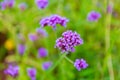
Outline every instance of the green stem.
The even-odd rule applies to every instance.
[[[114,73],[112,65],[112,60],[110,50],[110,33],[111,19],[111,13],[107,13],[109,14],[106,14],[105,29],[105,51],[107,62],[107,65],[110,77],[110,80],[114,80]],[[113,3],[112,0],[111,0],[108,2],[109,4]],[[106,1],[106,5],[108,6],[107,3]],[[106,63],[106,62],[104,63],[105,65]]]
[[[68,54],[64,53],[63,54],[58,61],[54,64],[52,68],[51,69],[50,68],[48,72],[50,72],[56,68],[56,67],[62,60],[62,59]]]
[[[61,64],[59,63],[63,60],[62,59],[68,54],[64,53],[62,55],[56,63],[48,70],[46,74],[46,75],[45,74],[42,79],[42,80],[46,80],[45,79],[46,76],[47,75],[56,68],[58,64]]]
[[[74,62],[66,56],[64,58],[68,61],[73,64]]]

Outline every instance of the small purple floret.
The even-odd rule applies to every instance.
[[[40,22],[41,27],[50,26],[52,26],[54,30],[55,29],[56,29],[57,24],[61,24],[59,25],[66,27],[66,25],[69,20],[67,18],[59,16],[60,15],[51,15],[53,16],[43,18]]]
[[[75,66],[77,70],[80,71],[82,69],[84,69],[88,67],[88,65],[84,59],[76,59],[76,61],[74,63],[74,68]]]
[[[30,80],[36,80],[36,69],[34,68],[27,68],[27,72],[28,76],[32,79]]]
[[[38,57],[46,57],[48,55],[48,51],[44,48],[39,48],[38,53]]]
[[[28,36],[31,41],[34,41],[38,39],[38,36],[35,34],[29,34]]]
[[[9,76],[16,77],[19,73],[19,67],[17,66],[9,65],[9,67],[3,72],[6,74],[11,75]]]
[[[43,9],[47,7],[48,5],[48,0],[35,0],[35,2],[39,9]]]
[[[46,37],[48,36],[47,32],[43,29],[41,28],[37,28],[36,31],[39,35]]]
[[[25,51],[26,48],[25,45],[21,44],[19,44],[17,48],[18,48],[18,51],[20,55],[23,55]]]
[[[27,4],[25,3],[20,3],[22,4],[18,4],[20,5],[18,6],[21,11],[23,11],[27,8]]]
[[[93,11],[89,12],[91,13],[88,13],[87,18],[88,21],[98,21],[98,20],[101,16],[101,14],[97,12]]]
[[[47,70],[52,66],[52,62],[45,62],[42,64],[42,68],[43,70]]]
[[[74,47],[79,45],[83,44],[83,40],[79,37],[81,36],[76,32],[73,32],[70,30],[67,31],[62,34],[62,37],[61,37],[56,40],[56,44],[55,47],[59,48],[63,53],[66,52],[66,53],[70,52],[74,52],[75,51]]]

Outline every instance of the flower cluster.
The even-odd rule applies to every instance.
[[[88,13],[87,20],[92,22],[93,21],[98,21],[98,20],[101,16],[101,14],[95,11],[90,11],[92,12]]]
[[[2,10],[6,9],[8,6],[8,8],[12,8],[14,5],[15,1],[13,0],[5,0],[1,2],[0,5]]]
[[[84,69],[88,67],[88,65],[84,59],[76,59],[76,61],[74,63],[74,68],[75,66],[77,70],[80,71],[82,69]]]
[[[36,80],[36,69],[34,68],[27,68],[27,72],[28,76],[32,79],[30,80]]]
[[[83,44],[83,40],[81,39],[79,34],[77,32],[73,32],[70,30],[67,31],[62,34],[63,37],[61,37],[56,40],[56,45],[54,46],[58,48],[63,52],[74,52],[75,49],[74,48],[75,46]]]
[[[9,65],[9,66],[4,72],[4,73],[12,76],[12,77],[16,77],[18,75],[19,71],[19,67],[17,66]]]
[[[59,24],[62,26],[66,27],[67,22],[69,21],[67,18],[59,16],[60,15],[51,15],[53,16],[43,18],[40,22],[41,27],[50,26],[52,26],[54,30],[55,28],[56,30],[56,25]]]
[[[39,9],[43,9],[47,7],[48,5],[48,0],[35,0],[35,2]]]

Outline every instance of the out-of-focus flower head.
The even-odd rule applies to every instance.
[[[19,66],[17,66],[9,65],[9,66],[4,72],[4,73],[13,77],[16,77],[19,73]]]
[[[7,3],[7,7],[12,8],[14,6],[15,2],[15,0],[3,0]]]
[[[21,44],[18,44],[17,48],[20,55],[23,55],[25,51],[26,48],[25,45]]]
[[[5,43],[4,45],[7,50],[11,50],[14,49],[14,43],[12,39],[8,39]]]
[[[77,70],[80,71],[82,69],[84,69],[88,67],[88,65],[84,59],[76,59],[76,61],[74,63],[74,68],[75,66]]]
[[[89,12],[87,16],[87,20],[92,22],[93,21],[98,21],[98,20],[101,16],[101,14],[95,11],[90,11],[92,12]]]
[[[0,6],[1,10],[5,10],[7,6],[5,2],[3,1],[4,2],[0,2]]]
[[[50,26],[52,26],[54,30],[55,28],[56,30],[56,25],[59,24],[62,26],[66,27],[67,22],[69,21],[67,18],[59,16],[60,15],[51,15],[53,16],[43,18],[40,22],[41,27]]]
[[[113,11],[113,4],[111,3],[109,3],[107,7],[107,13],[112,13]]]
[[[48,5],[48,0],[35,0],[35,2],[39,9],[43,9],[47,7]]]
[[[38,57],[46,57],[48,55],[48,51],[44,48],[39,48],[38,53]]]
[[[27,4],[25,3],[20,3],[19,6],[18,6],[21,11],[22,11],[26,10],[27,6]]]
[[[47,70],[52,66],[52,62],[48,61],[49,62],[45,62],[42,64],[42,68],[43,70]]]
[[[27,68],[27,72],[28,76],[32,79],[30,80],[36,80],[36,69],[34,68]]]
[[[37,34],[33,34],[31,33],[28,35],[29,39],[29,40],[34,41],[38,39],[38,38]]]
[[[8,6],[8,8],[12,8],[14,6],[15,2],[14,0],[5,0],[1,2],[0,5],[2,10],[6,9]]]
[[[37,28],[36,31],[40,36],[47,37],[48,35],[46,31],[47,30],[45,30],[41,28]]]
[[[67,31],[62,34],[62,37],[61,37],[56,40],[56,44],[55,47],[59,48],[63,53],[66,52],[66,53],[70,52],[74,52],[75,51],[74,47],[79,45],[83,44],[83,40],[79,37],[81,36],[76,32],[73,32],[70,30]]]

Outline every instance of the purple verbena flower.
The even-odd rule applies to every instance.
[[[15,2],[14,0],[3,0],[7,3],[7,7],[12,8],[14,6]]]
[[[30,33],[28,36],[31,41],[34,41],[38,39],[38,36],[35,34]]]
[[[69,21],[67,18],[59,16],[60,15],[51,15],[53,16],[43,18],[40,22],[41,27],[50,26],[52,26],[54,30],[55,28],[56,30],[56,25],[59,24],[62,26],[66,27],[67,22]]]
[[[112,13],[113,11],[113,4],[111,3],[112,4],[108,4],[107,9],[107,13]]]
[[[47,32],[43,29],[41,28],[37,28],[36,31],[39,35],[46,37],[48,36]]]
[[[22,4],[18,4],[20,5],[18,6],[21,11],[23,11],[27,8],[27,4],[25,3],[20,3]]]
[[[5,1],[4,1],[0,3],[1,10],[5,10],[7,6]]]
[[[84,59],[76,59],[76,61],[74,63],[74,68],[75,66],[77,70],[80,71],[82,69],[84,69],[88,67],[88,65]]]
[[[34,68],[27,68],[27,72],[28,76],[32,79],[30,80],[36,80],[36,69]]]
[[[38,57],[46,57],[48,55],[48,51],[44,48],[39,48],[38,53]]]
[[[98,21],[98,20],[101,16],[101,14],[95,11],[90,11],[92,12],[88,13],[87,18],[88,21]]]
[[[48,5],[48,0],[35,0],[35,2],[39,9],[43,9],[47,7]]]
[[[48,26],[48,25],[50,21],[49,17],[44,17],[46,18],[43,18],[40,22],[41,27],[43,27]]]
[[[9,66],[4,72],[4,73],[12,76],[12,77],[16,77],[19,73],[19,67],[17,66],[9,65]]]
[[[17,48],[20,55],[23,55],[25,51],[26,48],[25,45],[21,44],[19,44]]]
[[[47,70],[52,66],[52,62],[48,61],[50,62],[45,62],[42,64],[42,68],[43,70]]]
[[[14,0],[5,0],[1,2],[0,5],[2,10],[3,10],[7,8],[12,8],[14,6],[15,2]]]
[[[66,52],[66,53],[70,52],[74,52],[75,51],[74,47],[79,45],[83,44],[83,40],[79,37],[81,36],[76,32],[73,32],[70,30],[67,31],[62,34],[62,37],[61,37],[56,40],[56,44],[55,47],[59,48],[63,53]]]

